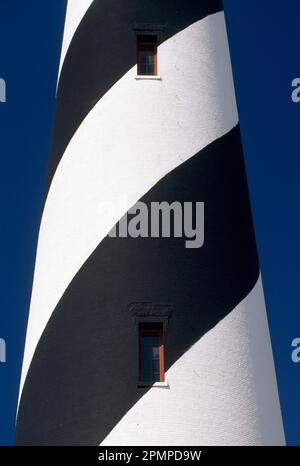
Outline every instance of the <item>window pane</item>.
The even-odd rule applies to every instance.
[[[155,58],[157,49],[157,36],[138,36],[138,73],[142,75],[156,75],[156,62]]]
[[[150,49],[148,53],[148,58],[147,56],[148,62],[148,74],[153,75],[155,71],[154,62],[154,50],[152,50]]]
[[[153,382],[159,382],[160,380],[160,375],[159,374],[155,374],[153,378]]]
[[[140,75],[144,75],[147,74],[147,67],[146,63],[142,64],[142,62],[139,66],[139,73]]]
[[[154,65],[154,54],[153,52],[149,52],[148,59],[149,65]]]
[[[144,342],[149,345],[153,346],[155,345],[159,345],[159,334],[156,332],[146,332],[148,333],[143,333],[142,337]]]
[[[153,359],[155,360],[159,359],[159,348],[160,347],[156,346],[152,348]]]
[[[143,345],[142,350],[142,380],[144,381],[151,382],[152,380],[153,366],[153,362],[151,352],[151,346],[145,345]]]
[[[146,64],[147,60],[147,52],[145,51],[141,51],[140,56],[140,63],[142,63]]]
[[[141,373],[140,375],[142,381],[152,383],[160,380],[160,337],[159,332],[142,332],[140,340]]]
[[[154,64],[152,65],[149,64],[148,67],[148,74],[150,75],[154,75],[155,71]]]
[[[160,368],[159,359],[155,359],[154,361],[153,359],[153,371],[154,373],[159,375],[160,373]]]

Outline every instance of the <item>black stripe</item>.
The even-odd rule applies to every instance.
[[[148,389],[137,389],[136,332],[127,304],[134,302],[166,303],[172,307],[172,313],[166,334],[166,365],[167,369],[199,339],[229,313],[253,288],[258,278],[259,268],[249,204],[239,130],[237,126],[225,136],[217,140],[166,176],[143,197],[143,202],[164,201],[204,201],[206,210],[205,231],[205,243],[202,248],[193,250],[184,248],[184,239],[157,239],[105,238],[83,266],[68,288],[49,321],[34,355],[23,391],[18,418],[16,443],[28,445],[98,445],[117,423]]]
[[[181,30],[210,14],[222,10],[221,0],[113,0],[95,0],[81,22],[73,38],[66,56],[62,70],[58,88],[54,128],[49,165],[48,188],[58,164],[70,140],[85,117],[99,100],[136,62],[136,43],[134,27],[160,27],[159,41],[163,42]]]

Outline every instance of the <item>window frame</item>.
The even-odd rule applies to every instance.
[[[156,324],[152,322],[143,322],[139,323],[138,336],[138,377],[139,385],[147,385],[151,386],[157,384],[162,384],[166,382],[165,377],[165,356],[164,333],[164,329],[161,323]],[[142,345],[141,346],[142,335],[148,333],[157,333],[159,336],[159,381],[146,381],[142,380],[142,357],[141,353]]]
[[[155,34],[140,34],[138,35],[137,36],[137,76],[146,77],[158,77],[158,36]],[[147,73],[141,73],[140,68],[140,56],[142,47],[150,47],[148,46],[153,46],[154,54],[154,70],[153,74]],[[153,37],[153,40],[150,40],[151,37]]]

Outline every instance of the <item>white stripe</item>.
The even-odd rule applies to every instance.
[[[93,0],[68,0],[66,14],[64,32],[61,54],[59,69],[59,76],[69,47],[73,37],[80,23],[91,4],[92,4]]]
[[[271,347],[261,282],[260,278],[255,287],[241,303],[213,329],[206,334],[167,371],[166,375],[170,388],[152,388],[132,407],[101,444],[105,446],[118,445],[205,445],[231,446],[236,445],[284,445],[285,442]]]
[[[157,182],[166,174],[216,139],[224,135],[236,125],[238,120],[223,11],[197,22],[159,46],[159,70],[162,80],[135,80],[136,68],[132,68],[98,103],[84,120],[71,141],[59,165],[51,185],[44,211],[40,231],[33,288],[21,382],[22,387],[38,341],[54,309],[68,285],[85,261],[121,216]],[[102,201],[114,202],[116,209],[103,213]],[[120,195],[127,195],[120,204]]]

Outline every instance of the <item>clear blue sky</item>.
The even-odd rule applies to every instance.
[[[231,51],[248,178],[263,280],[278,380],[287,441],[291,444],[300,445],[300,399],[299,395],[300,377],[300,364],[291,363],[291,340],[296,337],[300,337],[300,297],[299,293],[300,227],[300,169],[299,138],[300,104],[293,104],[290,97],[292,79],[300,76],[300,43],[299,39],[300,23],[300,0],[254,0],[247,2],[236,0],[224,0]]]
[[[299,0],[253,0],[249,2],[238,0],[224,0],[226,13],[251,198],[264,284],[286,434],[289,444],[300,444],[300,399],[299,394],[300,366],[291,362],[291,339],[300,336],[299,296],[298,292],[300,247],[300,226],[299,213],[300,185],[299,181],[300,161],[298,144],[300,104],[293,104],[290,98],[292,78],[300,77],[300,5]],[[7,340],[7,364],[0,364],[0,444],[10,444],[13,438],[15,409],[34,264],[35,251],[45,183],[59,52],[65,5],[65,0],[40,1],[2,0],[0,8],[1,25],[0,32],[1,49],[0,62],[0,76],[7,81],[7,104],[0,104],[1,166],[0,176],[1,228],[1,253],[0,336]]]

